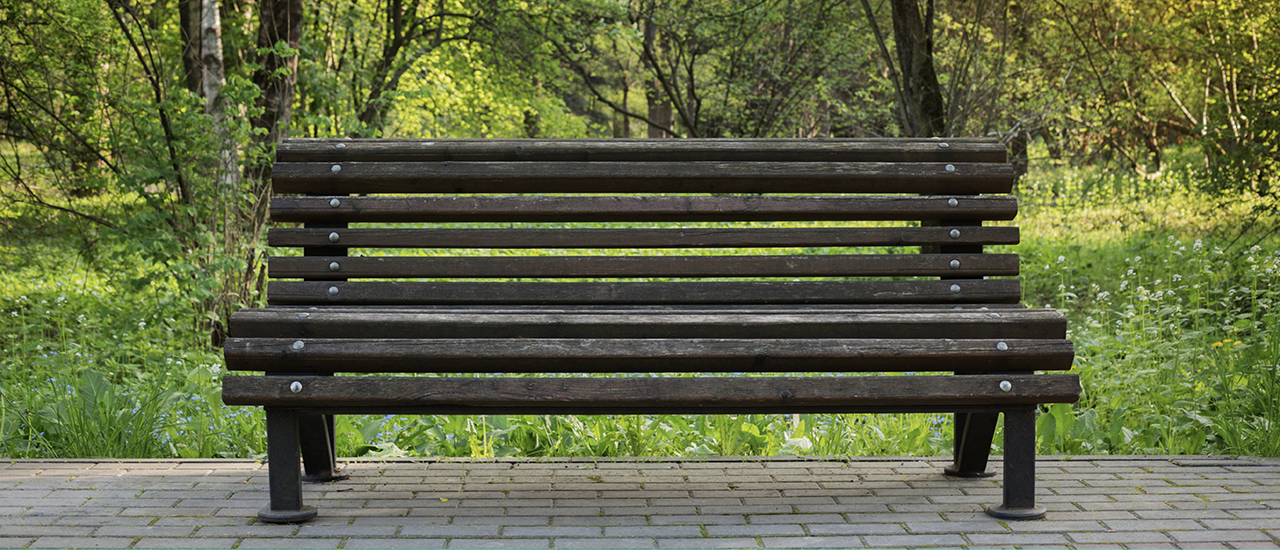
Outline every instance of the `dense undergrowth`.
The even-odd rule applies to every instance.
[[[1020,183],[1022,244],[1011,248],[1023,256],[1024,301],[1031,307],[1055,306],[1067,312],[1085,392],[1080,404],[1043,407],[1039,419],[1040,452],[1049,454],[1212,453],[1280,456],[1280,308],[1280,243],[1272,233],[1280,222],[1250,196],[1212,196],[1193,191],[1199,173],[1184,168],[1151,179],[1090,169],[1036,169]],[[80,240],[69,237],[57,215],[14,205],[3,213],[13,227],[36,227],[6,236],[0,279],[0,457],[256,457],[266,453],[262,410],[220,404],[221,356],[196,326],[190,303],[162,281],[130,276],[148,266],[90,265]],[[338,417],[339,451],[341,455],[506,456],[608,456],[810,454],[941,454],[950,452],[951,419],[946,415],[874,415]]]

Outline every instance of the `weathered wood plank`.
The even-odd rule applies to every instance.
[[[391,162],[275,163],[271,183],[276,194],[469,193],[873,193],[960,194],[1009,193],[1016,176],[1011,165],[974,163],[923,163],[671,162],[449,162],[433,163]]]
[[[471,248],[520,248],[524,249],[557,248],[587,249],[602,248],[636,249],[651,248],[912,246],[945,245],[985,245],[1018,244],[1020,230],[1015,227],[927,227],[871,228],[844,227],[840,228],[790,228],[768,229],[757,228],[617,229],[333,229],[273,229],[269,231],[268,244],[277,247]]]
[[[1017,212],[1017,199],[1010,196],[807,196],[548,196],[346,197],[274,196],[271,200],[271,218],[278,222],[592,222],[809,221],[895,221],[948,219],[962,221],[1013,220]]]
[[[818,311],[748,312],[732,311],[524,312],[442,312],[376,309],[342,309],[305,312],[277,309],[245,309],[231,315],[230,335],[266,338],[846,338],[869,339],[892,338],[909,335],[915,338],[986,339],[1002,338],[1031,339],[1065,338],[1066,320],[1060,312],[1044,309],[1001,311],[954,310],[930,311],[926,310],[845,312]]]
[[[690,256],[605,256],[467,257],[446,256],[428,257],[271,257],[268,261],[268,274],[275,278],[301,278],[315,280],[331,280],[353,278],[619,278],[642,277],[680,278],[723,277],[866,277],[889,276],[945,276],[968,277],[1018,275],[1019,262],[1017,254],[949,254],[945,255],[887,254],[880,255]]]
[[[830,412],[856,412],[907,407],[946,411],[956,407],[1024,405],[1078,401],[1080,390],[1078,375],[1006,374],[961,376],[841,376],[754,378],[749,377],[613,378],[568,377],[546,378],[507,378],[228,376],[223,380],[223,401],[229,405],[263,405],[272,407],[335,408],[383,407],[398,410],[454,406],[466,415],[518,410],[544,415],[551,411],[585,414],[612,412],[660,414],[709,412],[791,412],[818,407]],[[296,394],[289,388],[294,381],[302,386]],[[1010,391],[1000,389],[1001,381],[1010,383]]]
[[[372,161],[393,162],[416,161],[564,161],[587,162],[630,161],[651,162],[728,161],[853,162],[1007,162],[1006,147],[997,140],[980,138],[924,139],[834,139],[812,140],[780,139],[729,140],[721,139],[641,140],[620,140],[424,139],[286,139],[277,149],[278,162]]]
[[[1012,278],[966,281],[752,281],[696,282],[462,282],[382,281],[327,282],[313,281],[272,281],[268,283],[268,298],[271,305],[321,305],[518,304],[818,304],[1016,304],[1021,298],[1020,281]]]
[[[228,369],[282,372],[750,372],[833,372],[912,371],[998,372],[1070,369],[1073,356],[1072,343],[1064,340],[982,339],[687,339],[411,339],[229,338],[223,347]]]

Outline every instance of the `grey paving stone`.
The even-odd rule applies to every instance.
[[[197,529],[192,526],[141,526],[112,525],[99,528],[92,534],[96,537],[106,536],[111,537],[185,537],[190,535]]]
[[[1169,534],[1177,543],[1253,541],[1272,541],[1271,537],[1259,530],[1207,530],[1205,531],[1184,531],[1170,532]]]
[[[1006,533],[1010,530],[996,521],[949,521],[947,522],[910,522],[906,523],[907,530],[915,534],[942,533]]]
[[[765,548],[833,548],[837,549],[848,548],[864,548],[861,538],[852,536],[833,536],[831,537],[766,537],[761,540]]]
[[[594,526],[505,526],[500,533],[504,537],[602,537],[602,527]]]
[[[1167,543],[1171,541],[1166,534],[1159,532],[1151,532],[1136,531],[1132,532],[1089,532],[1085,533],[1079,532],[1068,533],[1067,537],[1077,544],[1130,544],[1153,543]]]
[[[630,538],[647,537],[698,537],[702,535],[701,527],[692,525],[672,525],[668,526],[610,526],[604,527],[604,537],[626,537]]]
[[[978,534],[966,535],[973,545],[980,547],[987,547],[1001,545],[1019,545],[1025,547],[1031,545],[1064,545],[1069,543],[1065,534],[1035,533],[1019,533],[1015,534]]]
[[[831,513],[818,514],[814,513],[806,514],[761,514],[748,516],[749,522],[753,524],[769,524],[792,523],[802,524],[819,523],[843,523],[846,521],[843,515]]]
[[[760,544],[753,538],[661,538],[657,539],[658,549],[688,549],[692,550],[711,549],[753,549],[760,548]]]
[[[1280,511],[1276,511],[1270,517],[1264,518],[1238,519],[1204,519],[1203,523],[1210,529],[1236,530],[1243,529],[1280,529]]]
[[[602,539],[593,538],[585,539],[563,538],[557,538],[552,542],[557,550],[592,550],[596,549],[603,550],[647,550],[655,548],[656,540],[647,538],[634,538]]]
[[[747,523],[745,515],[722,514],[720,515],[689,515],[649,516],[649,523],[656,525],[724,525],[743,524]],[[778,516],[757,516],[760,517],[789,517],[789,515],[780,515]]]
[[[95,528],[91,527],[57,526],[53,525],[0,525],[0,537],[47,536],[60,536],[64,537],[87,536],[91,534]]]
[[[337,549],[342,539],[315,539],[293,538],[250,538],[242,541],[238,547],[239,549],[262,550],[328,550]]]
[[[0,548],[9,549],[18,549],[25,548],[35,539],[28,537],[10,537],[0,536]]]
[[[646,525],[648,522],[645,516],[555,516],[550,518],[551,525],[566,526],[615,526]],[[652,516],[655,518],[670,517],[671,516]]]
[[[220,549],[231,548],[237,540],[233,538],[181,538],[147,537],[139,540],[133,547],[139,549]]]
[[[807,532],[812,535],[888,535],[907,534],[902,525],[894,523],[873,523],[869,524],[859,523],[850,523],[848,524],[814,524],[806,525]]]
[[[538,550],[550,548],[550,539],[451,539],[447,545],[447,549],[498,550]]]
[[[272,525],[266,524],[254,524],[256,525],[232,526],[210,526],[202,527],[196,532],[196,536],[205,537],[285,537],[294,535],[300,526],[289,524]]]
[[[79,548],[103,548],[107,549],[120,548],[126,548],[134,542],[134,538],[88,537],[43,536],[38,538],[30,544],[29,548],[52,549]]]
[[[940,546],[956,548],[967,545],[961,535],[953,534],[928,534],[926,535],[891,535],[887,536],[873,535],[864,537],[866,547],[895,547],[899,548],[914,547],[929,547]]]
[[[708,536],[718,537],[723,536],[801,536],[806,534],[801,525],[793,524],[778,524],[774,525],[709,525],[704,527]]]
[[[1010,529],[1015,532],[1059,532],[1082,531],[1105,531],[1106,529],[1097,521],[1069,521],[1037,520],[1035,521],[1020,521],[1008,522]]]
[[[447,538],[458,537],[497,537],[501,527],[497,525],[405,525],[400,532],[400,536],[431,537],[443,537]]]
[[[354,550],[433,550],[445,548],[446,539],[402,538],[351,538],[346,541],[343,548]]]
[[[153,525],[160,526],[221,526],[248,525],[255,520],[247,518],[209,517],[163,517],[155,520]]]
[[[1235,542],[1234,541],[1225,543],[1232,548],[1255,550],[1272,550],[1280,548],[1280,546],[1274,543],[1262,542]]]
[[[360,525],[315,525],[305,524],[299,527],[296,536],[301,537],[378,537],[395,535],[398,527],[390,525],[384,526]]]

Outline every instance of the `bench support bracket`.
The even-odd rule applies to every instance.
[[[988,468],[991,445],[998,418],[998,412],[990,413],[955,413],[954,418],[954,434],[953,438],[954,454],[954,463],[943,470],[947,475],[956,477],[979,478],[996,476],[995,470]]]
[[[987,508],[987,514],[999,519],[1014,520],[1026,520],[1043,518],[1046,512],[1044,507],[1035,504],[1035,453],[1036,443],[1035,420],[1035,408],[1026,407],[1004,411],[1004,450],[1003,501],[1001,505]]]
[[[324,482],[346,480],[350,475],[337,467],[333,415],[300,414],[298,418],[302,458],[305,471],[301,481],[312,482]]]
[[[301,478],[299,448],[299,416],[296,411],[267,408],[266,413],[268,444],[268,463],[270,494],[270,505],[258,512],[258,517],[261,521],[269,523],[289,523],[306,521],[318,515],[315,507],[302,505]]]

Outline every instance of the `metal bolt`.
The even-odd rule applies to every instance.
[[[296,341],[292,344],[292,348],[295,350],[300,350],[304,348],[305,347],[305,343],[303,341],[299,340],[300,341]]]
[[[943,143],[939,143],[938,146],[941,148],[945,148],[949,147],[949,144],[944,142]]]
[[[1013,385],[1008,381],[1000,381],[999,387],[1002,391],[1007,392],[1011,391]]]
[[[292,393],[300,393],[302,389],[302,384],[298,381],[294,381],[290,384],[289,388]]]
[[[340,292],[339,291],[338,287],[334,286],[330,286],[328,290],[328,294],[332,295],[336,295]]]
[[[1006,351],[1010,348],[1009,347],[1006,342],[998,342],[996,346],[996,348],[1000,351]]]
[[[331,232],[328,237],[328,240],[332,243],[336,243],[339,241],[340,237],[338,233],[336,232]]]
[[[999,318],[1000,316],[999,314],[995,313],[991,313],[989,314],[988,314],[990,318]]]
[[[952,269],[956,269],[960,268],[961,262],[957,259],[953,259],[949,264],[950,268]]]
[[[954,172],[956,170],[955,166],[951,164],[947,164],[945,167],[946,171],[950,172]]]
[[[340,172],[341,170],[341,166],[339,165],[333,165],[331,168],[331,172]]]
[[[337,262],[330,262],[329,267],[330,271],[335,271],[333,272],[339,271],[340,267],[339,263]]]
[[[948,198],[948,206],[953,207],[957,207],[958,205],[958,200],[954,198],[950,198],[949,200]]]
[[[340,200],[336,198],[333,198],[329,203],[330,207],[336,208],[340,206],[341,204]]]
[[[298,316],[300,318],[305,318],[309,317],[309,313],[299,313]]]
[[[956,284],[954,284],[950,286],[950,291],[953,293],[958,293],[962,290],[961,289],[960,285]]]
[[[960,238],[961,234],[960,230],[956,229],[952,229],[949,233],[949,235],[952,239],[956,239]]]
[[[335,148],[341,149],[346,147],[346,145],[342,143],[340,143],[335,145]]]
[[[954,305],[953,310],[961,310],[964,308],[961,306],[955,306]]]

